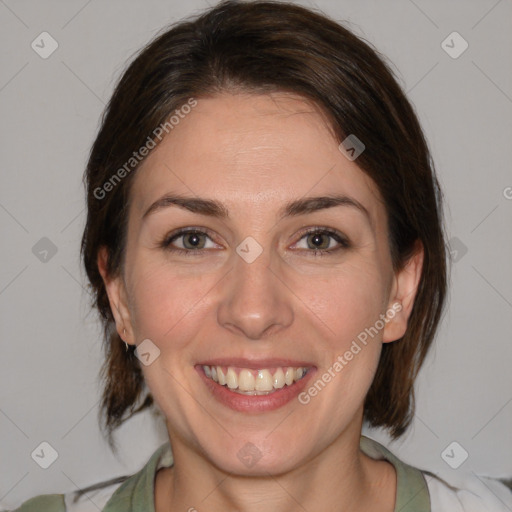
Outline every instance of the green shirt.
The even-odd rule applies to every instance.
[[[154,484],[157,471],[161,467],[168,467],[173,464],[173,460],[170,443],[166,442],[157,449],[143,468],[125,481],[115,490],[105,506],[102,512],[155,512],[154,505]],[[431,512],[430,499],[427,484],[423,474],[420,470],[401,461],[382,445],[376,441],[361,435],[360,448],[365,454],[375,459],[386,459],[394,466],[397,476],[397,486],[395,512]],[[67,512],[64,495],[60,494],[36,496],[24,503],[13,512]]]

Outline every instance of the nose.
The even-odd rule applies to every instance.
[[[267,248],[253,261],[249,263],[236,254],[234,258],[234,266],[226,277],[217,314],[218,321],[220,325],[248,339],[258,340],[287,327],[293,322],[293,315],[292,302],[293,294],[286,286],[283,279],[278,270],[278,265],[270,267],[271,255]]]

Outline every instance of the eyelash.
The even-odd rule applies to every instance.
[[[185,235],[190,234],[205,235],[213,241],[209,230],[201,228],[186,228],[180,230],[165,237],[159,245],[162,248],[174,253],[182,254],[186,256],[200,256],[204,251],[204,249],[191,249],[171,248],[171,243]],[[351,247],[350,243],[342,234],[335,230],[321,227],[314,227],[307,230],[301,234],[299,241],[311,234],[317,234],[328,235],[341,245],[333,249],[326,249],[304,250],[311,253],[316,257],[321,257],[335,253],[343,249],[347,249]]]

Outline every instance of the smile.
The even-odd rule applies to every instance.
[[[286,367],[268,368],[255,370],[251,369],[229,366],[228,367],[203,365],[202,368],[207,378],[232,391],[241,394],[253,396],[256,395],[267,395],[286,386],[290,386],[303,378],[308,373],[309,367]]]

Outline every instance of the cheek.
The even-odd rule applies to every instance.
[[[184,330],[191,325],[198,326],[202,316],[202,299],[211,287],[211,280],[207,276],[192,272],[181,274],[169,265],[153,262],[149,260],[137,262],[132,268],[130,292],[132,316],[135,332],[138,339],[151,338],[157,345],[166,339],[174,339],[178,344],[180,339],[187,339]]]
[[[343,350],[360,333],[374,325],[382,312],[386,292],[381,273],[376,265],[365,262],[348,263],[337,271],[333,271],[323,278],[315,277],[309,277],[301,282],[297,281],[294,286],[298,295],[307,307],[317,318],[317,323],[323,324],[323,331],[331,342],[332,348]]]
[[[354,413],[363,401],[375,375],[381,351],[382,330],[375,328],[382,310],[386,288],[378,266],[369,264],[354,263],[345,265],[339,272],[332,272],[328,279],[319,279],[303,282],[302,290],[297,294],[304,298],[304,303],[311,312],[310,317],[324,334],[318,339],[317,352],[322,358],[317,377],[310,388],[305,390],[310,397],[318,414],[331,414],[342,422],[346,415]],[[314,384],[323,378],[325,383]]]

